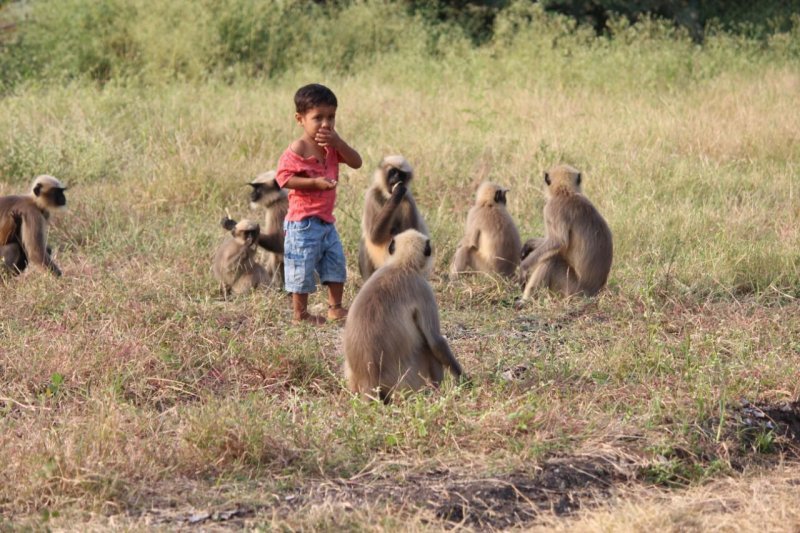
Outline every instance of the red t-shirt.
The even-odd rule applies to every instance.
[[[315,156],[304,158],[287,147],[278,162],[276,180],[279,186],[283,187],[291,177],[296,176],[312,178],[317,177],[323,177],[338,183],[340,156],[335,149],[325,146],[325,162],[319,162]],[[299,221],[314,215],[326,222],[335,223],[333,212],[336,196],[336,188],[326,190],[290,189],[288,194],[289,208],[285,220],[292,221]]]

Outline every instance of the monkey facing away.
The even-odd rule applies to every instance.
[[[362,221],[362,236],[359,247],[359,267],[362,278],[366,280],[378,268],[384,264],[389,254],[387,248],[392,237],[408,229],[414,229],[428,236],[428,230],[423,219],[419,213],[412,195],[408,187],[413,179],[413,168],[402,155],[385,156],[374,173],[374,182],[366,192],[364,210]]]
[[[445,338],[441,335],[438,311],[432,288],[426,279],[432,268],[432,252],[429,238],[420,232],[412,229],[396,235],[387,247],[389,258],[365,283],[351,305],[344,332],[345,374],[350,390],[368,397],[375,397],[387,402],[394,391],[417,390],[427,385],[438,385],[442,381],[446,367],[458,378],[463,373]]]
[[[517,228],[506,207],[506,195],[509,190],[491,182],[483,182],[477,190],[475,204],[468,212],[465,235],[456,250],[451,268],[451,275],[469,271],[492,272],[510,277],[515,275],[520,262],[521,240]]]
[[[545,237],[528,240],[523,247],[523,259],[520,266],[521,280],[524,285],[523,299],[529,298],[532,292],[539,288],[547,288],[566,297],[574,294],[595,295],[606,283],[612,262],[613,249],[611,232],[605,220],[590,201],[581,192],[581,172],[567,165],[558,165],[544,174],[546,203],[544,209]]]
[[[66,198],[64,193],[66,189],[58,179],[48,175],[41,175],[34,179],[30,195],[13,195],[0,197],[0,268],[16,274],[25,270],[29,265],[38,269],[46,269],[57,276],[61,276],[61,271],[52,259],[50,249],[46,246],[50,212],[66,207]]]
[[[269,280],[266,270],[256,261],[256,252],[261,234],[259,224],[248,220],[236,221],[226,217],[221,220],[221,226],[231,232],[216,250],[213,261],[212,270],[215,278],[221,283],[225,297],[231,292],[235,295],[243,294],[255,288]]]
[[[288,193],[278,185],[275,179],[276,171],[269,171],[259,175],[249,184],[252,188],[250,195],[250,209],[257,209],[262,206],[265,210],[265,221],[263,229],[265,235],[283,235],[283,223],[288,210]],[[267,251],[266,256],[265,268],[270,276],[272,285],[282,287],[284,279],[284,264],[282,251],[279,253]],[[264,249],[268,247],[262,238],[261,245]]]

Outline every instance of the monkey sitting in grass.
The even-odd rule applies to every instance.
[[[426,386],[438,386],[443,380],[446,368],[456,377],[462,376],[463,370],[440,331],[438,308],[427,278],[432,268],[432,251],[429,237],[415,230],[409,229],[395,236],[388,245],[386,263],[372,274],[354,299],[344,332],[345,374],[351,391],[388,402],[394,391],[418,390]]]
[[[524,287],[523,299],[528,299],[534,291],[544,288],[564,296],[579,294],[592,296],[605,286],[611,268],[613,252],[612,235],[607,223],[594,206],[581,191],[582,173],[567,165],[559,165],[544,173],[546,203],[544,209],[545,237],[530,239],[523,246],[520,270],[520,280]]]
[[[497,273],[507,277],[515,276],[520,262],[521,240],[517,228],[506,207],[506,195],[509,190],[491,182],[483,182],[477,190],[475,205],[469,210],[465,234],[455,253],[451,269],[451,278],[463,272],[482,272]]]
[[[29,195],[13,195],[0,197],[0,269],[17,275],[31,266],[39,270],[46,270],[57,276],[61,276],[61,271],[51,257],[51,251],[47,244],[47,236],[50,212],[65,207],[66,199],[64,192],[66,189],[58,179],[45,175],[35,178]]]
[[[216,250],[213,261],[212,270],[215,277],[220,283],[225,297],[232,293],[237,296],[243,294],[269,281],[269,277],[266,270],[256,260],[256,250],[259,245],[272,252],[279,253],[283,251],[281,234],[269,235],[261,234],[259,224],[248,220],[236,221],[226,217],[221,220],[221,226],[230,233]]]

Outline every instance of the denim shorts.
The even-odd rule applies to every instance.
[[[346,279],[346,263],[343,250],[335,224],[325,222],[316,217],[311,217],[298,221],[284,221],[285,238],[284,249],[285,288],[287,292],[304,294],[316,292],[315,271],[318,275],[321,283],[344,283]]]

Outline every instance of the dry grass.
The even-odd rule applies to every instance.
[[[613,507],[582,513],[574,519],[547,521],[536,530],[565,531],[643,532],[647,531],[704,532],[739,532],[774,531],[796,532],[800,521],[800,498],[797,487],[800,482],[800,469],[795,465],[779,465],[767,474],[760,473],[733,478],[726,478],[679,493],[636,489],[621,495]]]
[[[664,87],[629,87],[612,81],[584,85],[499,75],[508,67],[476,54],[474,67],[442,67],[441,76],[386,83],[388,66],[378,64],[353,77],[326,79],[340,98],[338,129],[364,156],[365,169],[344,171],[336,215],[351,270],[346,297],[350,302],[359,286],[355,263],[362,197],[375,163],[388,152],[403,152],[417,168],[415,195],[433,233],[438,273],[444,272],[457,243],[475,182],[489,178],[511,187],[510,209],[525,236],[542,232],[540,177],[546,166],[565,160],[586,171],[586,190],[614,231],[616,255],[608,290],[595,299],[564,302],[544,296],[515,311],[518,287],[493,278],[433,279],[445,333],[472,382],[408,398],[386,407],[355,401],[343,387],[339,328],[292,328],[284,295],[262,292],[233,301],[221,301],[210,273],[210,255],[223,233],[215,224],[226,208],[236,217],[247,213],[245,180],[270,167],[294,135],[290,95],[309,72],[272,82],[173,84],[147,89],[110,84],[102,89],[81,84],[19,91],[0,100],[0,195],[23,190],[35,173],[51,172],[71,185],[69,210],[55,216],[51,236],[64,278],[28,276],[0,283],[0,530],[8,524],[88,529],[178,527],[193,510],[249,505],[248,525],[270,528],[435,529],[447,526],[423,501],[367,500],[347,514],[323,498],[288,510],[274,502],[337,480],[372,483],[387,471],[400,478],[440,467],[462,480],[533,474],[549,457],[626,456],[638,466],[657,464],[656,481],[692,487],[687,491],[632,488],[614,496],[611,507],[548,526],[579,529],[732,528],[740,519],[781,528],[797,520],[793,466],[739,477],[741,465],[778,461],[781,453],[720,439],[713,422],[740,399],[776,403],[800,398],[800,208],[797,200],[800,117],[795,111],[800,82],[796,67],[770,64]],[[159,522],[147,509],[174,509],[172,517]]]

